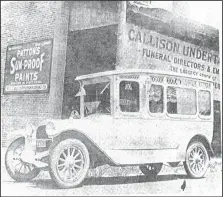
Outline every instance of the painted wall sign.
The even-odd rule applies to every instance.
[[[192,44],[184,42],[180,40],[160,34],[156,32],[141,28],[132,24],[126,23],[126,27],[124,36],[125,42],[125,51],[123,60],[122,67],[127,68],[141,68],[139,69],[148,68],[154,70],[168,71],[171,73],[177,73],[196,76],[199,76],[205,79],[212,79],[214,82],[214,100],[220,100],[220,88],[219,65],[219,53],[215,51]]]
[[[45,93],[49,92],[50,80],[51,66],[52,52],[53,40],[49,39],[51,40],[46,40],[38,41],[30,43],[19,44],[19,45],[8,46],[7,53],[4,80],[4,94],[11,93]]]

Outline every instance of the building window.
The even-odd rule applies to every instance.
[[[120,83],[120,108],[122,112],[138,112],[139,110],[139,84],[138,82],[130,81],[123,81],[121,82]]]
[[[151,85],[149,93],[149,109],[151,113],[163,113],[163,87],[160,85]]]
[[[209,91],[207,91],[201,90],[200,92],[199,90],[198,96],[198,100],[199,114],[204,115],[206,116],[211,114],[211,96]]]
[[[192,115],[196,114],[196,91],[192,89],[179,88],[173,87],[168,87],[167,90],[167,112],[170,114],[177,114],[188,115]]]

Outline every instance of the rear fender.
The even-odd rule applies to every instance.
[[[204,144],[204,145],[208,152],[209,157],[213,157],[214,155],[214,153],[211,145],[208,139],[204,135],[198,134],[197,135],[191,136],[186,138],[180,146],[179,146],[178,150],[177,159],[175,160],[180,161],[185,161],[185,155],[189,145],[191,142],[196,140]]]
[[[205,136],[201,135],[197,135],[193,137],[188,144],[188,147],[191,142],[196,140],[202,142],[200,143],[204,143],[203,144],[207,150],[209,157],[213,157],[214,156],[214,152],[210,142],[208,140]]]

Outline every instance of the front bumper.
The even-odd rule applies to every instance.
[[[43,168],[48,167],[48,163],[41,161],[43,158],[48,156],[50,152],[46,151],[38,153],[35,153],[35,151],[28,149],[24,149],[24,150],[21,155],[21,160],[24,162],[29,163],[34,165],[38,168]]]

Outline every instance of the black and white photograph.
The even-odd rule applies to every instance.
[[[222,196],[222,45],[222,1],[106,1],[1,1],[1,196]]]

